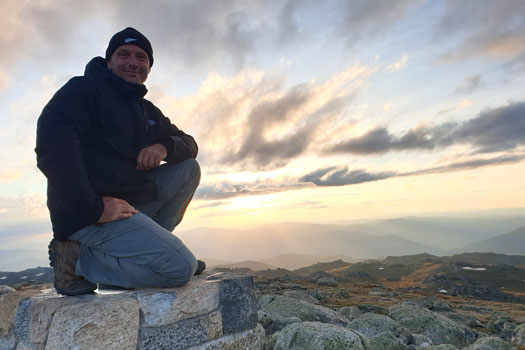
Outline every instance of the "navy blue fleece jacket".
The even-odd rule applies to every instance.
[[[136,169],[138,155],[141,149],[156,143],[164,144],[168,152],[165,162],[174,163],[196,157],[198,149],[194,139],[180,130],[165,117],[160,110],[143,97],[147,91],[144,85],[129,83],[109,71],[103,58],[97,57],[90,61],[86,67],[84,76],[72,78],[56,93],[44,108],[38,120],[36,150],[38,167],[47,178],[48,205],[55,238],[64,241],[74,232],[86,226],[97,222],[103,211],[102,196],[112,196],[126,200],[133,205],[149,202],[156,198],[156,185],[146,177],[146,171]]]

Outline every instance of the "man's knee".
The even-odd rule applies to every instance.
[[[201,171],[200,166],[196,159],[191,158],[183,162],[185,167],[187,167],[187,171],[190,173],[189,178],[191,182],[195,183],[196,187],[200,182],[201,175]]]
[[[194,274],[197,267],[197,263],[196,259],[192,256],[188,256],[183,258],[179,257],[171,262],[172,266],[162,273],[161,273],[165,279],[165,287],[177,287],[182,286],[186,284],[190,281]]]
[[[165,276],[166,280],[166,287],[172,288],[175,287],[180,287],[186,285],[190,281],[194,274],[193,268],[192,268],[190,264],[188,264],[188,266],[185,270],[180,272],[175,275],[170,273]]]
[[[176,164],[166,164],[164,165],[169,174],[169,178],[176,177],[178,184],[184,184],[183,186],[187,188],[191,187],[195,188],[199,185],[201,176],[201,171],[199,163],[195,159],[191,158]]]

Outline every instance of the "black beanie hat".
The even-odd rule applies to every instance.
[[[116,49],[121,46],[127,44],[135,45],[143,49],[147,54],[149,58],[150,68],[153,64],[153,52],[152,47],[149,41],[145,36],[135,29],[128,26],[127,28],[113,35],[110,41],[106,51],[106,60],[109,60]]]

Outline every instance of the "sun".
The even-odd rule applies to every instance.
[[[261,209],[265,207],[269,206],[268,199],[263,197],[268,197],[266,196],[246,196],[234,198],[230,204],[230,208],[233,210],[240,210]]]

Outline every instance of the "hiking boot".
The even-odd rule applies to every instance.
[[[196,272],[193,274],[196,276],[202,274],[203,271],[205,270],[206,266],[205,262],[201,260],[197,260],[198,266]]]
[[[49,258],[51,267],[53,267],[55,273],[54,284],[57,293],[70,296],[92,293],[97,287],[97,285],[86,280],[82,277],[75,274],[75,270],[76,262],[80,254],[80,245],[74,241],[59,241],[52,239],[48,247]]]
[[[135,290],[135,288],[130,288],[113,285],[107,284],[103,284],[99,283],[98,286],[98,290],[111,291],[128,291]]]

